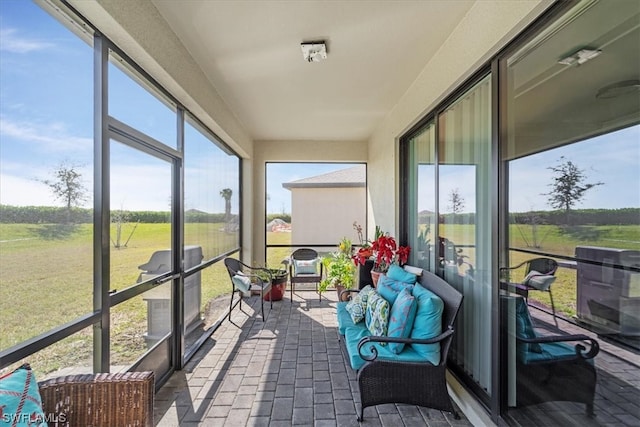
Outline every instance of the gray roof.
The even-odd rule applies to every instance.
[[[362,164],[349,168],[335,171],[286,183],[281,184],[287,189],[298,188],[325,188],[348,187],[366,187],[366,166]]]

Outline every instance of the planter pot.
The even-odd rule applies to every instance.
[[[373,271],[372,269],[371,274],[372,279],[373,283],[373,286],[376,287],[380,276],[382,273],[377,271]]]
[[[374,265],[374,260],[366,260],[364,264],[359,266],[358,271],[358,288],[361,289],[368,285],[371,285],[373,281],[372,280],[371,272]]]
[[[283,277],[272,278],[272,285],[271,290],[264,295],[263,299],[266,301],[278,301],[282,300],[286,289],[287,280],[287,276],[281,276]]]

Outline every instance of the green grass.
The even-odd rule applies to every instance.
[[[57,226],[44,225],[0,224],[0,323],[4,332],[0,335],[0,349],[5,349],[87,314],[93,312],[93,234],[91,225],[80,225],[62,238],[51,238],[51,233]],[[170,248],[170,224],[138,224],[126,248],[117,249],[110,245],[110,277],[112,290],[121,290],[135,284],[141,271],[138,266],[147,262],[153,251]],[[143,336],[147,328],[147,307],[142,295],[112,308],[112,364],[129,364],[147,350]],[[77,364],[82,360],[84,366],[92,366],[92,328],[88,328],[29,357],[29,361],[40,376],[60,368]],[[185,244],[201,244],[206,259],[226,248],[234,247],[235,236],[220,231],[223,224],[186,224],[185,229]],[[230,291],[229,278],[221,262],[202,272],[202,312],[209,301]],[[128,225],[123,231],[124,241],[128,237],[133,225]]]
[[[6,349],[93,311],[93,234],[91,225],[81,225],[72,230],[44,224],[0,224],[0,323],[4,332],[0,335],[0,349]],[[605,226],[564,229],[554,226],[539,226],[538,234],[541,247],[528,249],[572,256],[576,246],[583,245],[636,249],[640,249],[640,226]],[[153,251],[170,247],[170,224],[139,224],[125,249],[116,249],[111,246],[111,289],[121,290],[135,284],[141,271],[138,266],[147,262]],[[112,364],[128,364],[147,350],[143,335],[146,331],[147,313],[146,303],[141,295],[112,309]],[[92,328],[88,328],[28,358],[38,374],[46,374],[62,367],[77,365],[91,366],[92,356]],[[200,244],[206,258],[227,248],[234,247],[235,236],[221,231],[222,224],[185,224],[185,244]],[[562,268],[556,274],[558,278],[552,287],[557,309],[569,317],[576,314],[576,271]],[[206,309],[208,302],[230,291],[229,278],[221,262],[202,272],[202,310]],[[444,229],[447,238],[458,244],[474,245],[474,225],[447,225]],[[527,249],[525,239],[531,242],[530,229],[521,225],[511,225],[511,247]],[[291,252],[291,248],[269,248],[267,255],[267,266],[278,267]],[[268,233],[269,244],[290,244],[291,233]],[[512,251],[510,260],[512,266],[533,256]],[[549,305],[548,293],[536,292],[531,297]],[[465,247],[464,252],[475,265],[475,249]],[[128,224],[123,231],[123,239],[128,238],[133,226]],[[54,239],[58,231],[64,238]]]

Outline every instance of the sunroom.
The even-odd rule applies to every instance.
[[[266,306],[263,320],[257,295],[243,296],[243,312],[231,303],[231,284],[222,260],[231,256],[253,265],[276,266],[298,246],[330,253],[344,236],[359,244],[354,222],[362,226],[367,240],[378,226],[412,248],[408,263],[439,275],[465,295],[448,364],[451,395],[464,417],[460,422],[443,413],[399,405],[366,409],[364,419],[383,424],[633,425],[640,422],[638,372],[640,356],[640,6],[636,0],[516,1],[296,1],[38,0],[33,3],[11,0],[0,3],[0,100],[0,369],[8,372],[28,362],[39,380],[73,373],[154,371],[156,392],[155,422],[162,425],[289,424],[347,425],[355,422],[358,397],[352,390],[353,374],[341,359],[334,324],[335,296],[302,289]],[[541,385],[536,398],[524,401],[514,322],[514,301],[524,301],[538,335],[583,334],[600,348],[590,362],[596,375],[592,417],[583,402],[566,401]],[[323,182],[322,193],[296,205],[287,183],[305,182],[309,191],[320,191],[314,179],[358,166],[366,171],[363,184]],[[527,267],[512,268],[534,258],[551,259],[550,285],[523,291]],[[270,341],[280,355],[258,363],[249,353],[271,354]],[[293,227],[276,230],[266,227],[274,218]],[[309,395],[305,403],[296,399],[298,391]],[[564,388],[578,386],[567,378]]]

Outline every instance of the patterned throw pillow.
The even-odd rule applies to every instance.
[[[351,318],[354,323],[358,323],[364,319],[368,300],[371,292],[375,293],[375,289],[371,286],[367,285],[359,291],[345,307],[351,316]]]
[[[372,335],[377,336],[386,336],[389,319],[389,310],[390,312],[389,304],[386,300],[376,293],[370,293],[367,304],[365,322],[367,328]]]
[[[358,293],[352,300],[347,303],[345,307],[347,311],[350,315],[353,322],[358,323],[364,319],[365,315],[365,310],[362,301],[362,296]]]
[[[388,301],[392,307],[398,295],[402,290],[407,289],[411,294],[415,285],[399,281],[394,280],[386,276],[381,276],[377,286],[377,290],[380,295]]]
[[[387,336],[391,337],[408,338],[411,333],[417,309],[417,301],[407,289],[403,289],[399,294],[391,308],[390,317]],[[397,354],[402,351],[405,345],[404,343],[389,343],[389,350]]]
[[[3,415],[0,418],[0,423],[8,425],[25,425],[43,427],[47,426],[42,408],[42,403],[36,379],[29,365],[25,364],[0,378],[0,413]]]

